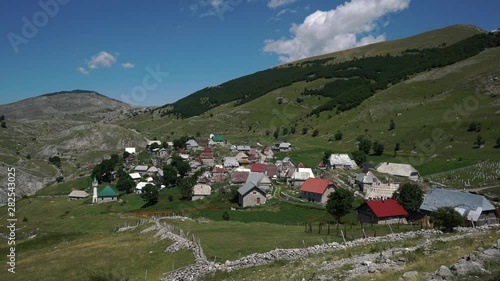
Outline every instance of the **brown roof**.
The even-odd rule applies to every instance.
[[[231,175],[231,182],[234,183],[245,183],[248,177],[249,173],[249,172],[234,171]]]
[[[264,173],[269,177],[279,176],[277,175],[279,174],[277,166],[273,164],[266,164],[264,168]]]
[[[225,176],[226,175],[222,174],[218,173],[220,174],[214,174],[212,178],[212,181],[215,182],[223,182],[225,178]]]

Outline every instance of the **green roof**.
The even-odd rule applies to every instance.
[[[222,136],[213,136],[212,139],[213,141],[218,142],[224,142],[224,137]]]
[[[117,197],[119,195],[117,191],[112,187],[108,185],[98,192],[98,197]]]

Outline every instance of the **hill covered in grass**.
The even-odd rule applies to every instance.
[[[290,141],[297,149],[288,155],[311,166],[315,166],[326,150],[349,153],[357,150],[357,142],[361,136],[385,145],[382,155],[369,155],[368,160],[375,164],[385,161],[411,163],[424,175],[467,166],[485,160],[500,162],[500,153],[495,143],[500,136],[499,123],[500,66],[497,59],[500,55],[499,33],[483,33],[469,26],[460,25],[434,31],[418,36],[421,41],[411,38],[397,41],[401,48],[395,55],[373,56],[337,63],[329,57],[301,61],[294,65],[261,72],[256,77],[264,77],[254,81],[253,89],[266,89],[264,94],[242,100],[238,99],[218,105],[214,102],[204,107],[190,106],[195,110],[203,112],[188,118],[166,113],[166,108],[159,109],[152,114],[138,116],[121,122],[123,126],[135,129],[146,136],[168,140],[184,135],[196,135],[207,136],[211,133],[221,134],[232,143],[245,144],[272,144],[276,139]],[[323,75],[312,74],[307,77],[299,77],[288,85],[280,79],[273,80],[264,74],[283,69],[282,74],[314,69],[328,71]],[[223,85],[235,85],[237,79],[210,90],[209,99],[224,91]],[[436,44],[420,45],[417,49],[409,47],[418,42],[431,42]],[[472,123],[480,123],[478,130],[469,130]],[[389,46],[388,54],[394,50],[394,43],[383,42]],[[195,94],[180,102],[197,100]],[[480,145],[475,145],[479,136],[485,142]],[[239,78],[250,83],[251,76]],[[249,87],[241,87],[240,92],[249,91]],[[340,132],[342,137],[337,141],[335,135]],[[404,68],[414,69],[405,73]],[[400,148],[395,152],[396,144]]]
[[[284,87],[300,81],[310,81],[323,78],[334,78],[329,87],[325,87],[325,91],[309,91],[308,94],[319,94],[333,96],[333,101],[323,106],[320,110],[327,110],[335,107],[343,111],[356,106],[362,101],[377,91],[386,88],[390,85],[407,79],[411,75],[433,68],[440,67],[454,63],[475,55],[486,48],[500,45],[500,41],[495,35],[491,36],[467,26],[457,26],[417,36],[421,41],[410,38],[406,41],[399,40],[398,45],[407,47],[396,52],[392,48],[388,48],[385,53],[373,53],[367,50],[362,51],[362,56],[348,59],[342,51],[326,57],[309,59],[262,71],[235,79],[214,87],[207,87],[170,105],[165,106],[165,112],[186,117],[198,115],[216,106],[235,101],[239,104],[245,103],[264,95],[273,90]],[[448,31],[455,35],[451,41],[449,36],[443,36],[439,39],[439,34],[448,34]],[[414,42],[429,42],[426,46]],[[358,48],[359,50],[368,49],[369,46]],[[430,44],[435,41],[440,40],[439,44]],[[455,41],[459,36],[463,36],[461,40]]]

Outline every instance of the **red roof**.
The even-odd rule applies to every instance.
[[[404,209],[398,202],[396,199],[389,199],[385,200],[377,200],[367,201],[366,203],[368,206],[378,218],[389,217],[401,216],[405,216],[409,214],[404,210]]]
[[[335,185],[331,181],[323,179],[313,178],[308,178],[302,185],[300,189],[300,191],[305,192],[309,192],[319,194],[324,194],[324,193],[329,185]]]
[[[299,168],[306,168],[305,164],[302,162],[301,162],[296,166]]]
[[[206,152],[202,153],[201,152],[200,157],[202,159],[212,159],[214,158],[212,153],[204,153]]]
[[[251,166],[251,172],[258,172],[263,173],[265,168],[265,164],[261,163],[256,163]]]
[[[203,151],[203,153],[212,153],[212,149],[209,147],[205,147]]]

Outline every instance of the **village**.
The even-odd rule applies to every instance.
[[[91,186],[84,186],[80,189],[73,190],[68,196],[68,200],[91,200],[91,204],[98,204],[119,201],[122,193],[133,193],[145,197],[146,193],[152,193],[154,198],[145,205],[154,204],[158,199],[158,192],[176,186],[184,186],[183,196],[185,200],[203,200],[218,192],[223,192],[224,188],[232,187],[236,193],[234,199],[239,208],[258,208],[274,198],[295,202],[326,206],[329,200],[337,200],[333,194],[340,189],[351,191],[359,204],[352,205],[359,223],[376,224],[407,224],[409,219],[420,222],[421,226],[431,227],[429,216],[439,209],[447,207],[453,209],[461,215],[462,221],[458,224],[473,227],[499,223],[499,210],[484,196],[459,190],[460,187],[445,187],[434,184],[427,184],[427,188],[417,170],[408,164],[384,162],[374,166],[369,163],[357,163],[346,154],[330,154],[319,160],[316,167],[307,167],[301,162],[297,163],[288,156],[278,159],[275,155],[285,155],[296,148],[288,142],[278,141],[268,146],[258,144],[254,147],[229,143],[223,136],[211,134],[207,139],[184,137],[173,142],[149,141],[142,147],[126,147],[123,152],[123,170],[118,171],[112,167],[105,170],[94,167]],[[417,186],[421,191],[422,199],[416,198],[417,207],[407,208],[395,194],[402,191],[402,186]]]

